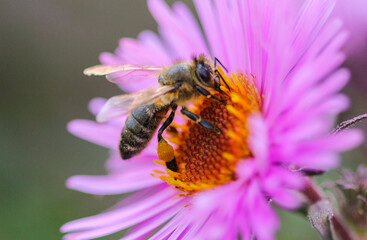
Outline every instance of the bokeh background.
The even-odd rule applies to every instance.
[[[72,119],[81,118],[94,119],[87,109],[88,101],[96,96],[109,97],[120,93],[119,89],[102,78],[88,78],[82,75],[82,69],[98,63],[98,54],[104,51],[113,51],[121,37],[136,37],[139,32],[146,29],[156,31],[157,26],[149,12],[145,1],[109,0],[0,0],[0,164],[0,240],[32,239],[39,240],[60,239],[59,227],[64,223],[74,219],[99,213],[116,202],[118,197],[96,197],[66,189],[65,182],[68,177],[77,174],[104,174],[104,162],[108,155],[107,150],[74,137],[66,131],[66,123]],[[344,91],[352,98],[352,109],[340,116],[340,121],[367,111],[366,92],[367,88],[366,69],[366,38],[362,35],[360,49],[349,56],[346,65],[353,71],[353,80]],[[280,212],[284,221],[278,239],[318,239],[317,234],[299,214]],[[357,164],[365,161],[367,144],[343,156],[345,165],[354,168]],[[332,178],[338,175],[334,172],[322,178]],[[117,239],[116,234],[102,239]],[[184,2],[194,9],[192,2],[185,0]],[[367,125],[363,123],[358,126],[366,129]],[[170,5],[174,1],[167,1]]]

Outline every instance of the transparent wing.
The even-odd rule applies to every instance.
[[[146,105],[152,102],[157,99],[161,96],[175,89],[175,86],[162,86],[158,88],[148,88],[142,91],[136,92],[134,93],[115,96],[109,99],[105,104],[100,111],[97,116],[97,122],[105,122],[113,118],[130,113],[139,107]]]
[[[93,66],[84,70],[84,74],[89,76],[94,75],[100,76],[102,75],[106,75],[106,78],[110,81],[117,84],[121,84],[127,81],[138,80],[142,80],[157,73],[163,70],[163,68],[158,66],[138,65],[127,64],[123,65],[99,65]]]

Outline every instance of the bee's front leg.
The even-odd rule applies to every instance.
[[[184,107],[181,109],[181,113],[189,118],[199,124],[203,127],[207,129],[216,131],[217,134],[219,134],[222,132],[219,129],[209,122],[200,118],[198,115],[188,110]]]
[[[178,168],[176,160],[174,155],[174,151],[172,146],[168,144],[166,140],[164,139],[162,135],[164,131],[172,122],[174,118],[177,107],[175,104],[173,107],[172,105],[172,110],[169,116],[158,131],[158,145],[157,150],[159,159],[165,162],[166,163],[166,167],[172,171],[177,172]]]
[[[207,90],[199,85],[195,85],[195,87],[199,92],[201,94],[207,97],[207,98],[211,98],[223,103],[227,103],[226,102],[225,100],[222,100],[213,95]]]

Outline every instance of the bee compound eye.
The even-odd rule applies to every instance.
[[[210,70],[203,65],[201,64],[199,64],[197,65],[196,74],[200,82],[207,86],[209,86],[209,85],[211,81],[211,77]]]

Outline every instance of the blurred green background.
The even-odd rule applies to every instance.
[[[147,8],[146,1],[108,0],[28,0],[24,1],[0,0],[0,70],[1,74],[0,89],[0,150],[1,154],[0,181],[0,240],[27,239],[60,239],[59,227],[64,223],[74,219],[99,213],[117,201],[118,197],[96,197],[66,189],[64,183],[68,177],[77,174],[104,174],[104,162],[108,155],[107,150],[79,139],[68,133],[65,128],[68,121],[77,118],[94,119],[87,109],[88,101],[97,96],[108,97],[120,93],[119,89],[102,78],[87,78],[81,74],[84,68],[98,63],[98,55],[103,51],[113,51],[121,37],[135,37],[141,31],[147,29],[156,30],[156,25]],[[354,58],[346,62],[354,71],[355,82],[345,90],[352,97],[354,106],[351,111],[341,116],[341,120],[366,111],[365,91],[367,84],[362,77],[366,72],[355,70],[362,63]],[[302,217],[291,213],[281,213],[284,220],[279,239],[317,239],[317,234]],[[346,163],[355,166],[357,157],[361,162],[366,150],[365,146],[346,155]],[[118,235],[114,235],[103,239],[116,239]],[[193,9],[191,1],[185,1]],[[166,1],[170,4],[174,1]]]

